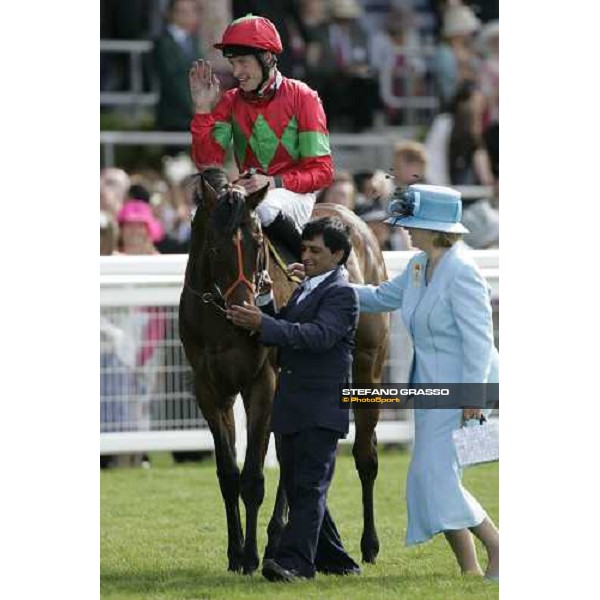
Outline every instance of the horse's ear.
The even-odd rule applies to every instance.
[[[269,189],[269,185],[266,186],[254,192],[246,197],[246,204],[250,209],[254,210],[258,205],[265,197]]]
[[[201,181],[203,204],[205,208],[208,212],[212,212],[217,202],[218,197],[217,193],[207,180],[203,177]]]

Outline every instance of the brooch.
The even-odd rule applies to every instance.
[[[412,270],[413,286],[415,287],[419,287],[421,286],[422,278],[422,265],[419,263],[415,263]]]

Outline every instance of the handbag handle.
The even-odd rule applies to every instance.
[[[482,413],[478,420],[480,424],[481,425],[483,425],[486,421],[487,423],[487,417]],[[463,421],[463,426],[466,425],[467,421],[465,421],[464,423]]]

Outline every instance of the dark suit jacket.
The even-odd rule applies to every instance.
[[[337,269],[299,304],[296,302],[301,290],[296,290],[288,303],[275,316],[263,315],[261,327],[262,344],[279,346],[279,379],[273,405],[271,427],[273,432],[287,434],[314,427],[325,427],[344,434],[348,432],[349,422],[349,411],[340,407],[339,385],[347,385],[350,380],[355,333],[359,316],[357,295],[342,274],[341,269]]]
[[[331,44],[330,24],[324,24],[314,28],[311,33],[311,38],[321,46],[321,54],[318,64],[308,68],[309,75],[326,75],[339,74],[339,69],[336,60],[334,49]],[[358,22],[351,22],[349,29],[350,44],[352,48],[352,60],[350,65],[365,64],[369,64],[369,48],[367,35]]]
[[[191,53],[187,54],[171,35],[166,28],[155,44],[153,60],[159,83],[160,97],[156,114],[156,129],[188,131],[193,114],[191,97],[189,91],[188,74],[192,61],[202,57],[198,37],[193,37],[193,48]]]

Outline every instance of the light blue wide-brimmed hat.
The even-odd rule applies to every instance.
[[[468,229],[460,222],[462,214],[461,193],[448,187],[420,184],[413,184],[402,190],[397,190],[392,199],[387,209],[389,217],[385,222],[391,225],[412,228],[455,233],[469,233]]]

